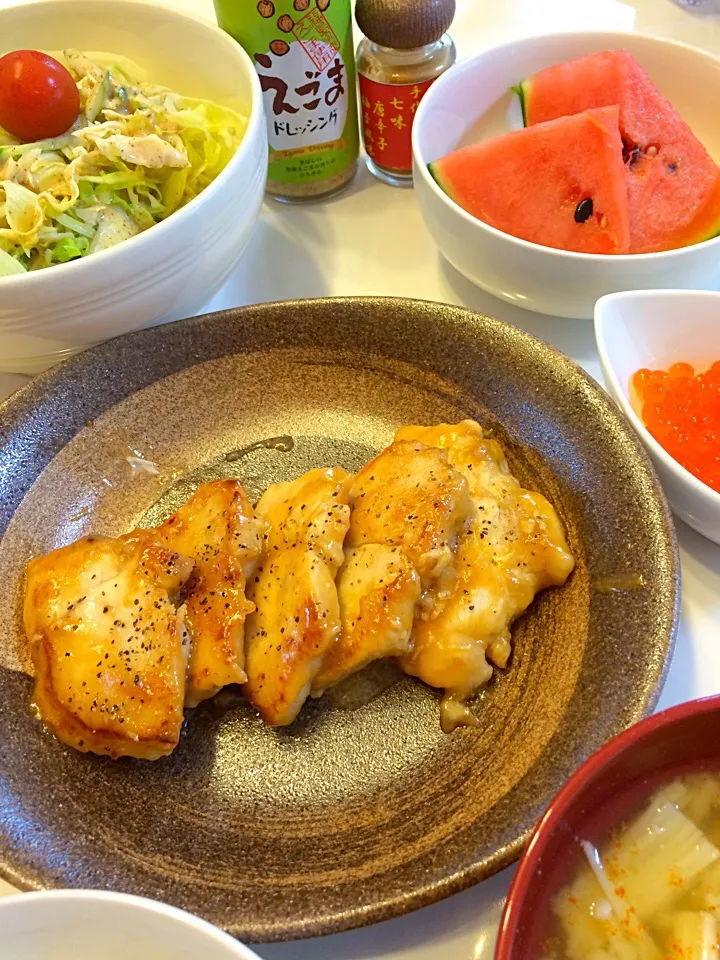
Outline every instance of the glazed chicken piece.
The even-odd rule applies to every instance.
[[[445,689],[444,726],[475,722],[472,714],[462,705],[488,681],[493,672],[488,660],[500,667],[506,666],[510,653],[510,625],[527,608],[540,590],[565,583],[575,564],[561,523],[553,507],[543,495],[525,490],[511,474],[500,444],[484,436],[480,425],[470,420],[454,425],[440,425],[436,427],[407,427],[397,432],[397,439],[432,444],[446,451],[449,462],[465,475],[474,504],[474,520],[459,543],[456,559],[458,576],[450,595],[440,601],[428,617],[416,622],[412,651],[401,659],[402,668],[430,685]]]
[[[264,555],[256,573],[250,580],[248,594],[257,609],[246,620],[246,696],[270,726],[282,726],[293,723],[305,700],[326,653],[340,632],[340,616],[335,575],[343,559],[343,544],[349,521],[347,474],[341,469],[311,470],[294,481],[270,486],[257,505],[257,514],[269,524]]]
[[[330,649],[312,688],[315,696],[377,659],[409,653],[411,632],[418,605],[427,612],[451,587],[455,577],[454,550],[473,508],[465,479],[448,461],[444,451],[416,442],[393,443],[357,474],[350,486],[351,518],[346,544],[346,559],[337,579],[342,629],[338,640]]]
[[[225,685],[245,682],[244,627],[246,616],[255,609],[245,596],[246,579],[254,572],[260,556],[266,525],[257,518],[241,482],[234,479],[224,479],[201,484],[190,499],[163,524],[151,531],[150,535],[168,548],[193,559],[196,567],[180,595],[186,608],[185,623],[192,642],[186,689],[186,706],[191,707],[214,695]]]
[[[448,460],[446,452],[420,442],[403,440],[393,443],[357,473],[350,487],[351,518],[345,548],[354,548],[368,543],[399,547],[420,577],[424,591],[433,591],[428,600],[448,588],[454,578],[453,558],[456,545],[471,516],[473,507],[466,480]]]
[[[131,535],[117,539],[89,537],[29,561],[23,618],[36,674],[34,702],[47,727],[63,742],[79,750],[117,757],[127,756],[153,760],[170,753],[178,743],[183,720],[185,680],[189,643],[184,635],[182,609],[176,607],[176,597],[192,571],[193,561],[141,536]]]
[[[417,604],[421,594],[420,577],[399,547],[380,544],[365,544],[347,551],[345,561],[336,578],[342,631],[336,642],[330,647],[312,687],[312,696],[320,696],[325,690],[378,659],[397,656],[409,651],[411,633]]]
[[[277,552],[289,546],[301,544],[311,548],[335,572],[344,560],[343,544],[348,528],[349,509],[348,504],[348,484],[351,477],[341,468],[312,469],[293,481],[270,485],[257,504],[257,513],[267,525],[267,534],[264,539],[266,551]]]

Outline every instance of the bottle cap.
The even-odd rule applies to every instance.
[[[385,47],[396,49],[412,49],[437,41],[449,28],[454,18],[456,7],[455,0],[357,0],[355,11],[356,21],[361,32],[371,41]]]

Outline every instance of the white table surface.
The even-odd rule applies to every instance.
[[[332,201],[303,206],[290,206],[268,202],[250,247],[236,271],[218,295],[207,306],[207,311],[262,301],[334,295],[398,295],[462,304],[502,319],[528,331],[569,354],[598,379],[600,375],[591,322],[556,319],[525,312],[478,290],[442,261],[422,223],[412,190],[393,189],[377,182],[363,169],[351,189]],[[405,917],[342,935],[296,943],[258,946],[256,951],[265,960],[367,960],[378,958],[397,960],[489,960],[511,869],[448,900]],[[689,15],[668,0],[460,0],[453,30],[461,57],[518,36],[574,29],[634,30],[668,36],[720,53],[720,18]],[[683,610],[678,643],[660,706],[668,706],[691,698],[720,692],[720,549],[677,521],[683,568]],[[214,20],[212,0],[170,0],[175,5]],[[0,374],[0,399],[25,381],[24,377]],[[282,273],[268,271],[265,266],[280,259],[285,264]],[[0,895],[14,891],[0,881]],[[383,241],[392,238],[392,253]],[[0,7],[19,1],[0,0]]]

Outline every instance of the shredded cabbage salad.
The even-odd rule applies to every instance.
[[[223,170],[235,152],[246,130],[248,118],[213,102],[181,96],[164,87],[140,82],[140,71],[123,58],[122,65],[101,66],[77,50],[65,50],[64,61],[78,86],[82,110],[76,122],[64,136],[23,144],[0,128],[0,277],[46,267],[85,256],[114,245],[163,220],[201,192]]]

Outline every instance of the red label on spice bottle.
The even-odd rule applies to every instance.
[[[411,84],[386,84],[373,81],[360,74],[359,79],[364,143],[367,154],[378,166],[399,173],[410,174],[412,167],[411,130],[415,113],[424,94],[433,83],[433,79]]]

